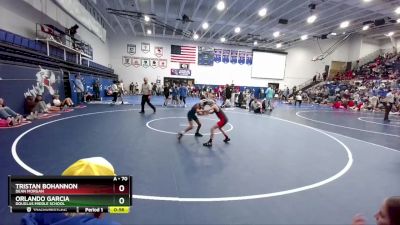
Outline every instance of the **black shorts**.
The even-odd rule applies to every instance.
[[[169,97],[169,92],[168,94],[164,94],[165,98],[168,99]]]
[[[193,121],[193,120],[197,121],[198,119],[198,117],[197,117],[195,112],[191,111],[189,111],[187,115],[188,119],[188,121]]]

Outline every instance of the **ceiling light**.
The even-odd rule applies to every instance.
[[[369,25],[364,25],[366,26],[363,26],[362,30],[364,30],[364,31],[369,29]]]
[[[226,40],[226,38],[225,37],[221,37],[220,40],[221,42],[225,42]]]
[[[199,35],[195,33],[193,36],[193,39],[196,40],[199,38]]]
[[[371,2],[373,0],[362,0],[365,2]]]
[[[308,35],[302,35],[301,38],[301,40],[307,40],[308,39]]]
[[[278,31],[277,31],[273,33],[273,36],[276,38],[280,36],[280,32]]]
[[[281,48],[282,46],[281,42],[280,44],[279,42],[277,45],[276,43],[276,48]]]
[[[255,46],[259,44],[258,43],[257,41],[253,41],[255,42],[253,43]]]
[[[205,21],[202,25],[203,30],[204,29],[207,29],[209,26],[210,25],[206,22]]]
[[[395,13],[400,14],[400,7],[398,7],[397,9],[396,7]]]
[[[267,13],[267,9],[265,8],[263,8],[259,10],[258,14],[260,17],[264,17]]]
[[[316,15],[311,15],[313,16],[308,17],[307,22],[311,24],[311,23],[315,22],[316,18],[317,19]]]
[[[225,9],[225,5],[224,1],[219,1],[217,5],[217,9],[220,11],[221,11]]]
[[[144,19],[147,23],[148,22],[150,21],[150,17],[146,15],[145,14]]]
[[[397,23],[400,23],[400,19],[397,19]]]
[[[239,27],[237,27],[234,29],[235,33],[239,33],[241,30],[241,28]]]
[[[350,22],[349,21],[345,21],[340,24],[340,28],[345,28],[349,26]]]
[[[388,32],[390,33],[386,34],[386,36],[390,36],[389,37],[394,35],[394,32]]]
[[[338,33],[332,32],[331,35],[336,36],[337,34]]]
[[[344,35],[347,33],[345,32],[341,33]]]
[[[148,36],[149,35],[153,34],[152,33],[152,32],[149,28],[147,31]]]

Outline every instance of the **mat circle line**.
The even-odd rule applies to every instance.
[[[161,196],[139,195],[132,195],[132,198],[136,199],[158,201],[190,202],[219,202],[238,201],[260,199],[286,195],[308,190],[320,187],[334,181],[342,176],[349,171],[353,163],[353,156],[348,146],[345,145],[342,141],[322,130],[295,122],[275,117],[265,117],[263,118],[273,119],[293,124],[310,129],[327,136],[340,144],[346,152],[348,160],[345,166],[338,172],[332,176],[318,182],[296,188],[281,191],[262,194],[240,196],[224,197],[201,198],[167,197]],[[44,174],[32,168],[23,162],[18,156],[17,149],[18,142],[28,133],[38,128],[49,124],[68,119],[87,116],[107,113],[138,110],[139,109],[130,109],[128,110],[117,110],[96,112],[83,114],[62,118],[44,123],[31,128],[19,135],[14,141],[11,148],[11,152],[14,159],[20,166],[29,172],[38,176],[42,176]],[[229,112],[232,113],[250,115],[254,116],[255,115],[237,112]]]

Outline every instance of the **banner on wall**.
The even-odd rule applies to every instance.
[[[141,63],[142,67],[147,68],[150,66],[150,63],[148,58],[141,58]]]
[[[133,57],[132,62],[133,66],[136,67],[136,68],[141,66],[141,58],[137,57]]]
[[[230,52],[232,51],[228,50],[225,50],[225,48],[222,52],[222,62],[225,63],[229,63],[230,57]]]
[[[246,64],[248,65],[252,65],[252,52],[246,52]]]
[[[242,65],[245,64],[246,54],[247,53],[243,51],[239,51],[238,54],[239,55],[238,60],[238,64]]]
[[[218,63],[221,62],[222,54],[222,49],[214,49],[214,62]]]
[[[236,50],[231,50],[230,61],[232,64],[236,64],[238,60],[238,51]]]
[[[142,42],[141,45],[141,50],[142,52],[147,54],[148,53],[150,52],[150,43],[148,43]]]
[[[158,59],[157,58],[153,58],[149,60],[151,61],[151,67],[153,68],[157,68],[158,66]]]
[[[127,67],[129,67],[131,64],[131,57],[127,56],[123,56],[122,59],[122,64]]]
[[[131,55],[134,55],[136,52],[136,45],[134,44],[127,44],[127,53]]]
[[[171,75],[184,76],[191,76],[191,70],[187,69],[171,69]]]
[[[200,46],[198,48],[198,65],[202,65],[213,66],[214,60],[214,49],[210,47]]]
[[[154,47],[154,52],[155,56],[159,58],[163,56],[163,47],[162,47],[156,46],[158,47]]]
[[[164,69],[167,67],[167,59],[160,59],[159,58],[158,63],[159,68]]]

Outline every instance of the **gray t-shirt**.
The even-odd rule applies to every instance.
[[[151,95],[151,88],[150,84],[146,83],[148,84],[144,84],[143,82],[142,87],[142,94],[145,95]]]

